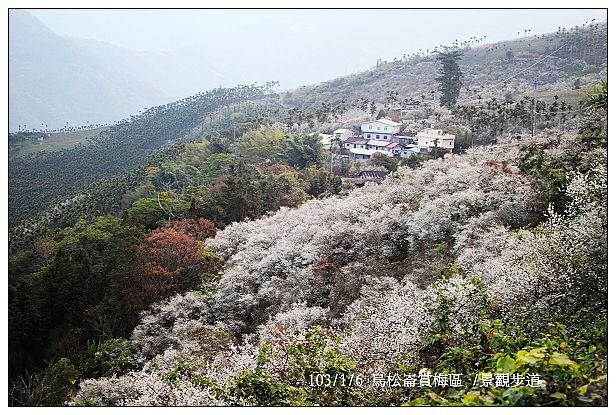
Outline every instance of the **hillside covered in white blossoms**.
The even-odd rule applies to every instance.
[[[547,131],[532,139],[476,148],[462,155],[427,161],[416,169],[400,168],[379,185],[369,184],[342,196],[307,201],[296,208],[283,208],[260,219],[233,223],[211,239],[204,239],[204,245],[218,256],[221,266],[218,276],[203,283],[199,290],[175,295],[144,312],[130,339],[117,344],[107,359],[109,370],[102,378],[83,381],[70,405],[432,405],[461,404],[465,405],[606,404],[607,311],[607,151],[595,118],[593,134]],[[564,174],[567,186],[559,185]]]

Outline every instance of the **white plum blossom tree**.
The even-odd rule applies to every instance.
[[[536,227],[538,210],[542,202],[530,179],[514,166],[519,152],[515,146],[476,149],[464,156],[428,161],[418,170],[402,169],[380,184],[353,190],[348,196],[309,201],[295,209],[284,208],[261,219],[232,224],[205,243],[219,255],[225,265],[218,286],[175,296],[150,308],[132,335],[139,344],[143,369],[115,378],[84,381],[74,403],[101,405],[219,405],[233,403],[216,397],[214,391],[183,380],[170,383],[163,377],[179,364],[186,364],[223,386],[254,369],[261,344],[270,345],[271,358],[264,366],[263,373],[276,379],[291,368],[286,345],[301,341],[314,326],[324,326],[329,334],[326,347],[346,355],[364,375],[387,370],[401,360],[418,357],[430,334],[442,329],[441,337],[450,347],[474,342],[474,326],[484,320],[498,318],[519,323],[533,331],[584,306],[607,307],[607,183],[605,154],[587,174],[572,174],[566,192],[572,202],[562,215],[549,209],[544,221]]]

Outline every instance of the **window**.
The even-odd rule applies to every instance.
[[[380,135],[377,134],[376,137],[378,140],[380,137]]]
[[[385,125],[384,130],[387,131],[388,129],[387,125],[386,127]]]
[[[373,126],[371,125],[370,125],[369,125],[368,129],[369,128],[371,131]]]
[[[367,138],[371,138],[371,134],[367,134]]]
[[[377,130],[380,130],[381,129],[380,126],[377,126]]]
[[[357,148],[356,144],[352,145],[355,146],[352,148]]]

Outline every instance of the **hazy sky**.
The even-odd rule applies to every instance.
[[[253,69],[255,74],[269,71],[269,80],[280,80],[283,89],[323,81],[345,74],[362,71],[374,65],[377,58],[388,59],[442,44],[451,44],[455,39],[465,40],[471,36],[487,36],[487,43],[516,38],[525,29],[531,29],[533,34],[556,31],[558,27],[572,27],[593,19],[601,22],[608,17],[605,10],[373,10],[98,10],[29,10],[57,34],[103,41],[136,51],[168,51],[191,50],[196,64],[212,59],[223,61],[222,69],[233,61],[249,72]],[[307,71],[299,71],[302,63],[306,63]],[[251,81],[239,79],[234,83]],[[251,79],[259,82],[266,79]]]

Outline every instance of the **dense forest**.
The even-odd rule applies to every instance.
[[[101,179],[120,175],[144,163],[153,153],[161,148],[172,144],[200,125],[203,117],[216,111],[223,110],[233,104],[239,105],[264,93],[266,87],[252,85],[233,88],[220,88],[159,107],[153,107],[136,116],[132,116],[103,131],[88,145],[80,145],[74,148],[53,152],[42,152],[11,158],[9,165],[9,185],[11,189],[9,201],[10,225],[14,227],[20,220],[38,213],[46,207],[62,201],[85,186],[89,185]]]
[[[20,131],[9,135],[9,404],[13,406],[360,405],[607,405],[607,81],[589,83],[605,71],[605,25],[596,25],[477,50],[470,41],[383,63],[371,72],[388,85],[384,95],[352,87],[346,81],[285,94],[274,94],[275,83],[217,89],[144,112],[107,127],[77,145],[53,151],[19,152],[24,143],[39,139],[42,132]],[[324,149],[319,133],[344,125],[355,128],[364,120],[384,117],[401,120],[401,132],[411,135],[431,124],[457,136],[453,153],[438,148],[406,159],[375,157],[365,164],[340,162],[344,149]],[[537,71],[547,79],[567,59],[583,66],[552,81],[554,96],[526,95],[530,75],[521,76],[515,89],[473,91],[464,89],[481,74],[469,65],[486,65],[497,52],[510,72],[532,64],[539,50],[560,60]],[[436,66],[449,55],[451,68],[461,76],[442,108],[431,104],[426,92],[389,82],[400,69],[430,67],[431,82],[438,83]],[[387,172],[385,181],[357,188],[343,183],[342,177],[356,177],[364,169]]]

